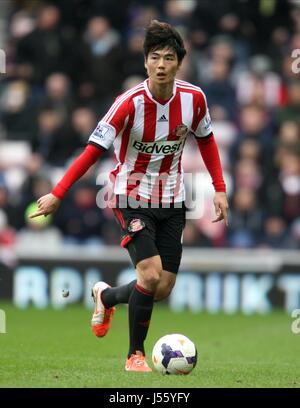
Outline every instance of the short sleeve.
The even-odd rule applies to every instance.
[[[113,143],[115,139],[123,128],[126,123],[126,118],[128,117],[129,111],[128,109],[129,103],[128,99],[120,97],[116,99],[116,100],[104,117],[100,120],[97,126],[90,136],[88,141],[94,144],[98,144],[108,150]]]
[[[109,149],[110,147],[113,143],[115,139],[116,135],[116,130],[113,126],[106,123],[102,121],[100,121],[90,136],[88,142],[91,142],[105,148],[105,149]]]

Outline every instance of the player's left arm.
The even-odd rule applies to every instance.
[[[218,222],[223,220],[228,227],[228,215],[229,207],[226,192],[226,185],[224,181],[220,158],[217,145],[215,139],[212,129],[210,116],[204,95],[201,102],[200,114],[203,112],[198,121],[198,122],[193,130],[200,152],[206,167],[212,179],[212,183],[215,190],[214,203],[216,218],[211,222]]]
[[[220,221],[224,219],[224,221],[227,227],[229,225],[228,216],[229,207],[226,192],[215,192],[214,202],[216,217],[212,222],[214,223]]]

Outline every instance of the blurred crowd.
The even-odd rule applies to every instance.
[[[207,95],[215,135],[219,148],[230,201],[230,225],[226,230],[223,223],[212,224],[214,209],[212,204],[213,188],[193,139],[186,145],[183,161],[184,172],[203,172],[200,185],[187,185],[188,190],[200,189],[203,200],[203,216],[196,220],[188,220],[184,234],[184,245],[198,247],[265,248],[300,249],[300,77],[292,51],[300,48],[300,2],[296,0],[94,0],[64,0],[45,2],[34,0],[11,0],[0,12],[0,27],[6,58],[6,74],[0,74],[0,247],[23,249],[77,245],[98,249],[100,245],[118,245],[120,240],[118,227],[110,209],[100,210],[96,204],[97,176],[115,167],[114,151],[109,151],[68,193],[59,210],[54,216],[30,221],[27,216],[34,208],[36,199],[49,192],[63,174],[69,164],[84,148],[91,132],[117,95],[146,78],[142,49],[145,25],[153,18],[168,22],[177,27],[184,38],[188,52],[177,77],[201,87]]]

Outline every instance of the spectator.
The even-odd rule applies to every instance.
[[[257,202],[254,190],[245,188],[240,188],[235,193],[232,202],[231,218],[228,233],[229,242],[232,247],[253,248],[258,244],[259,237],[262,230],[263,214]]]
[[[30,100],[30,85],[24,81],[12,81],[7,86],[3,93],[2,97],[0,99],[0,118],[5,131],[9,140],[31,140],[33,134],[35,130],[35,123],[34,119],[35,115],[35,109]]]
[[[69,202],[63,202],[60,210],[57,214],[55,223],[64,235],[64,242],[68,244],[83,244],[97,246],[102,245],[102,230],[104,221],[104,217],[102,213],[99,209],[96,203],[96,189],[88,183],[84,182],[77,187]]]
[[[297,122],[298,126],[300,126],[299,109],[300,111],[300,81],[298,80],[291,80],[293,81],[289,82],[287,90],[288,90],[288,96],[287,105],[282,109],[278,112],[277,117],[278,124],[280,125],[285,121],[289,120]]]
[[[122,82],[123,73],[122,69],[123,63],[122,56],[123,58],[122,48],[120,42],[120,36],[117,31],[112,28],[108,19],[102,16],[97,16],[89,20],[84,37],[83,58],[84,68],[82,71],[82,80],[85,86],[89,86],[91,94],[97,101],[99,107],[99,111],[103,112],[120,90]]]
[[[143,50],[143,41],[144,37],[142,31],[133,31],[129,33],[129,37],[127,43],[126,55],[123,56],[126,58],[126,63],[124,66],[124,77],[136,76],[141,76],[144,80],[146,76],[145,73],[144,61]]]
[[[210,101],[211,111],[215,109],[215,108],[222,109],[223,113],[222,116],[218,115],[218,120],[224,120],[229,119],[233,121],[235,119],[237,107],[235,93],[235,91],[230,82],[230,68],[229,63],[224,59],[212,59],[210,68],[211,72],[211,77],[204,89],[206,91],[207,99]]]
[[[75,139],[71,140],[70,134],[64,126],[60,114],[53,110],[43,110],[38,116],[38,131],[32,143],[32,148],[33,152],[38,154],[45,162],[55,166],[63,166],[73,152],[75,148],[80,146],[79,141]]]
[[[45,87],[46,93],[40,104],[41,110],[52,110],[56,112],[60,117],[62,124],[67,125],[73,107],[71,89],[69,78],[65,74],[57,72],[52,74],[46,79],[45,83]]]
[[[77,107],[73,112],[71,118],[71,138],[73,146],[84,147],[89,136],[96,126],[97,120],[95,113],[90,109],[86,107]]]
[[[267,218],[264,223],[264,230],[260,245],[262,247],[272,248],[277,249],[296,249],[297,245],[295,241],[289,232],[286,224],[282,218],[278,216],[273,216]]]
[[[77,58],[76,51],[77,47],[73,45],[77,43],[75,38],[72,34],[61,29],[61,17],[59,9],[54,4],[41,6],[37,17],[36,28],[31,32],[20,40],[17,46],[18,63],[27,65],[29,74],[28,79],[34,84],[42,85],[45,79],[51,74],[55,72],[63,72],[68,73],[71,77],[75,67],[75,62]]]

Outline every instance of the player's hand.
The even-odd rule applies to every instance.
[[[43,196],[37,200],[38,208],[39,209],[28,217],[30,218],[34,218],[42,215],[46,216],[55,212],[58,208],[60,204],[61,200],[59,199],[51,193],[48,194]]]
[[[218,222],[224,219],[226,226],[228,226],[228,211],[229,207],[227,197],[225,192],[216,192],[215,195],[214,200],[214,204],[215,208],[216,218],[212,221],[213,223]]]

